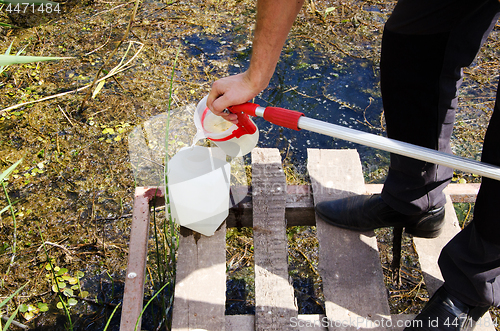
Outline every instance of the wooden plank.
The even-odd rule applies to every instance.
[[[442,234],[439,237],[431,239],[419,238],[413,238],[414,243],[419,257],[419,260],[427,289],[430,295],[436,292],[443,283],[443,279],[438,264],[438,259],[442,249],[460,230],[460,228],[450,196],[447,196],[447,202],[445,206],[446,211],[445,218],[445,223]],[[487,331],[494,331],[495,329],[490,316],[488,312],[480,321],[474,330]]]
[[[226,322],[225,331],[254,331],[255,329],[254,325],[255,321],[255,319],[254,315],[227,315],[226,318]]]
[[[277,149],[253,149],[252,154],[253,217],[254,236],[255,284],[255,330],[259,331],[268,330],[292,330],[290,320],[298,315],[293,288],[289,281],[288,270],[286,226],[285,215],[286,180],[281,163],[281,157]]]
[[[319,269],[322,276],[326,315],[330,322],[328,326],[329,330],[354,330],[360,328],[371,328],[377,330],[386,330],[382,326],[390,321],[390,313],[377,246],[376,238],[373,231],[361,233],[338,228],[327,224],[317,216],[317,233],[319,244]],[[308,169],[313,189],[314,204],[327,200],[332,200],[356,194],[361,194],[365,192],[364,180],[359,156],[355,150],[328,150],[308,149]]]
[[[315,226],[315,214],[313,205],[310,185],[286,185],[286,195],[285,199],[286,203],[285,210],[285,217],[287,221],[287,226],[307,225],[311,226]],[[236,188],[238,196],[243,196],[244,192],[248,192],[248,196],[236,206],[230,209],[228,218],[226,220],[226,227],[253,227],[253,214],[252,189],[245,186]]]
[[[442,284],[443,280],[438,265],[438,258],[441,251],[448,241],[452,239],[460,230],[460,229],[453,205],[448,195],[445,207],[445,222],[443,231],[439,237],[432,239],[420,238],[414,237],[413,240],[419,257],[419,261],[422,269],[427,289],[430,294],[434,293]]]
[[[311,186],[309,185],[287,185],[287,189],[285,213],[285,217],[287,220],[287,226],[315,226],[315,216]],[[236,207],[231,208],[226,223],[226,227],[253,227],[253,222],[251,190],[247,186],[237,188],[239,196],[243,195],[247,192],[249,192],[246,198]],[[463,202],[474,203],[480,184],[472,183],[470,184],[451,184],[445,189],[445,193],[450,195],[453,202]],[[383,184],[365,184],[366,194],[376,194],[381,192]]]
[[[290,321],[291,326],[297,331],[326,331],[327,329],[325,325],[326,324],[324,315],[312,314],[300,314],[297,318]],[[255,315],[227,315],[226,318],[226,331],[254,331]]]
[[[450,184],[445,188],[444,193],[450,196],[451,200],[455,203],[460,202],[474,203],[480,187],[480,183],[468,183],[466,184]]]
[[[199,329],[224,331],[225,325],[226,258],[225,253],[225,237],[226,229],[224,222],[213,236],[207,237],[182,227],[178,251],[173,313],[172,330],[183,331]]]
[[[122,311],[120,326],[120,330],[125,331],[134,330],[142,310],[143,305],[145,272],[150,218],[149,205],[153,197],[163,197],[164,193],[164,188],[152,187],[137,187],[135,191],[134,203],[129,246],[129,252]],[[140,327],[141,322],[137,323]]]

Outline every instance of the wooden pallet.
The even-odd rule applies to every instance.
[[[184,330],[242,331],[267,330],[353,330],[357,329],[386,330],[402,330],[405,321],[409,322],[414,315],[390,315],[389,307],[375,235],[372,231],[360,233],[329,226],[311,212],[309,191],[305,190],[291,191],[287,189],[279,152],[275,149],[255,149],[252,153],[252,210],[250,214],[253,220],[254,234],[255,281],[255,315],[225,316],[226,274],[225,239],[226,223],[210,238],[183,229],[179,247],[172,329],[177,331]],[[326,315],[299,315],[288,274],[286,226],[289,219],[293,225],[316,225],[319,244],[319,272],[322,277]],[[308,166],[314,204],[324,200],[336,199],[355,194],[366,193],[359,156],[355,150],[327,150],[309,149],[308,154]],[[431,294],[440,286],[442,280],[437,264],[437,258],[442,247],[459,229],[452,202],[449,198],[446,207],[446,232],[437,239],[414,239],[428,290]],[[248,210],[230,214],[227,224],[248,224]],[[477,330],[494,330],[488,313]],[[290,216],[290,206],[296,207],[299,216]]]

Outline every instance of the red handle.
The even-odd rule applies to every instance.
[[[243,104],[228,107],[228,110],[236,114],[240,113],[244,113],[251,116],[256,116],[255,110],[260,105],[248,102]]]
[[[255,109],[259,106],[256,104],[246,103],[240,105],[228,107],[231,112],[237,115],[238,123],[237,122],[238,129],[232,133],[238,138],[245,134],[252,134],[256,132],[257,128],[254,123],[250,119],[248,115],[255,116]]]
[[[298,122],[300,118],[305,115],[300,112],[282,108],[274,107],[266,107],[264,113],[264,119],[274,124],[288,128],[298,131],[301,129],[298,126]]]
[[[295,130],[299,131],[298,122],[300,118],[305,115],[300,112],[283,108],[275,107],[266,107],[264,113],[263,118],[268,121],[274,124]],[[231,112],[238,115],[238,126],[241,120],[244,122],[249,121],[248,115],[252,116],[256,116],[256,109],[259,105],[252,103],[244,103],[244,104],[228,107]]]

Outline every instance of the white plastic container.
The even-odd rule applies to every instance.
[[[237,157],[248,154],[257,144],[259,137],[259,132],[254,122],[246,115],[240,115],[245,117],[240,119],[238,125],[233,124],[214,114],[206,107],[207,95],[198,103],[194,116],[194,121],[198,130],[197,139],[205,137],[212,141],[225,152],[228,156]]]
[[[222,222],[227,218],[229,211],[230,176],[231,170],[230,164],[226,160],[226,155],[219,148],[209,148],[196,146],[182,148],[168,163],[167,171],[170,206],[173,219],[179,224],[207,236],[212,236]]]

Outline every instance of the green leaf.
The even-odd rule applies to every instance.
[[[43,61],[57,60],[64,59],[70,59],[70,57],[44,57],[32,56],[10,55],[0,55],[0,66],[3,66],[23,63],[27,63]]]
[[[13,44],[13,41],[12,41],[5,53],[5,55],[9,55]]]
[[[69,298],[68,300],[68,304],[71,306],[73,306],[77,304],[79,302],[74,298]]]
[[[4,179],[6,177],[22,162],[23,158],[22,158],[19,160],[11,166],[6,170],[0,174],[0,181],[1,183]],[[0,306],[1,308],[1,304]]]
[[[59,276],[64,274],[68,272],[68,269],[66,268],[61,268],[57,271],[56,276]]]
[[[13,42],[13,40],[7,49],[5,53],[5,55],[9,55],[12,47]],[[7,68],[9,66],[0,66],[0,73],[4,72]],[[10,27],[12,26],[7,26]],[[6,25],[8,25],[7,23]]]
[[[78,279],[80,279],[84,277],[84,272],[80,271],[77,271],[75,275]]]
[[[0,26],[11,28],[13,28],[16,26],[12,25],[6,23],[0,22]]]
[[[70,288],[65,288],[63,292],[64,295],[68,297],[70,297],[74,295],[74,293],[72,289]]]
[[[37,305],[38,307],[41,312],[45,312],[49,310],[48,305],[49,304],[45,303],[39,302]]]
[[[115,132],[113,128],[106,128],[101,132],[104,134],[108,134],[112,135],[116,133]]]
[[[62,302],[58,302],[56,306],[58,309],[64,309],[64,306]]]
[[[2,307],[16,295],[29,283],[27,283],[21,287],[17,290],[11,295],[5,299],[5,300],[0,303],[0,308]]]
[[[1,215],[2,214],[10,209],[10,205],[7,205],[7,206],[0,210],[0,217]]]
[[[329,7],[325,9],[325,16],[336,9],[336,7]]]
[[[73,285],[77,284],[78,281],[78,279],[74,277],[68,277],[68,278],[64,280],[68,281],[69,284]],[[77,286],[79,285],[75,285]]]
[[[23,313],[28,311],[28,305],[24,304],[20,304],[22,305],[19,305],[19,310],[22,314]]]
[[[9,329],[10,325],[14,319],[17,314],[19,310],[19,306],[16,310],[10,317],[6,323],[3,330],[5,331]]]
[[[121,301],[115,308],[109,318],[107,322],[103,331],[106,331],[109,326],[111,320],[113,316],[117,310],[121,303]]]

